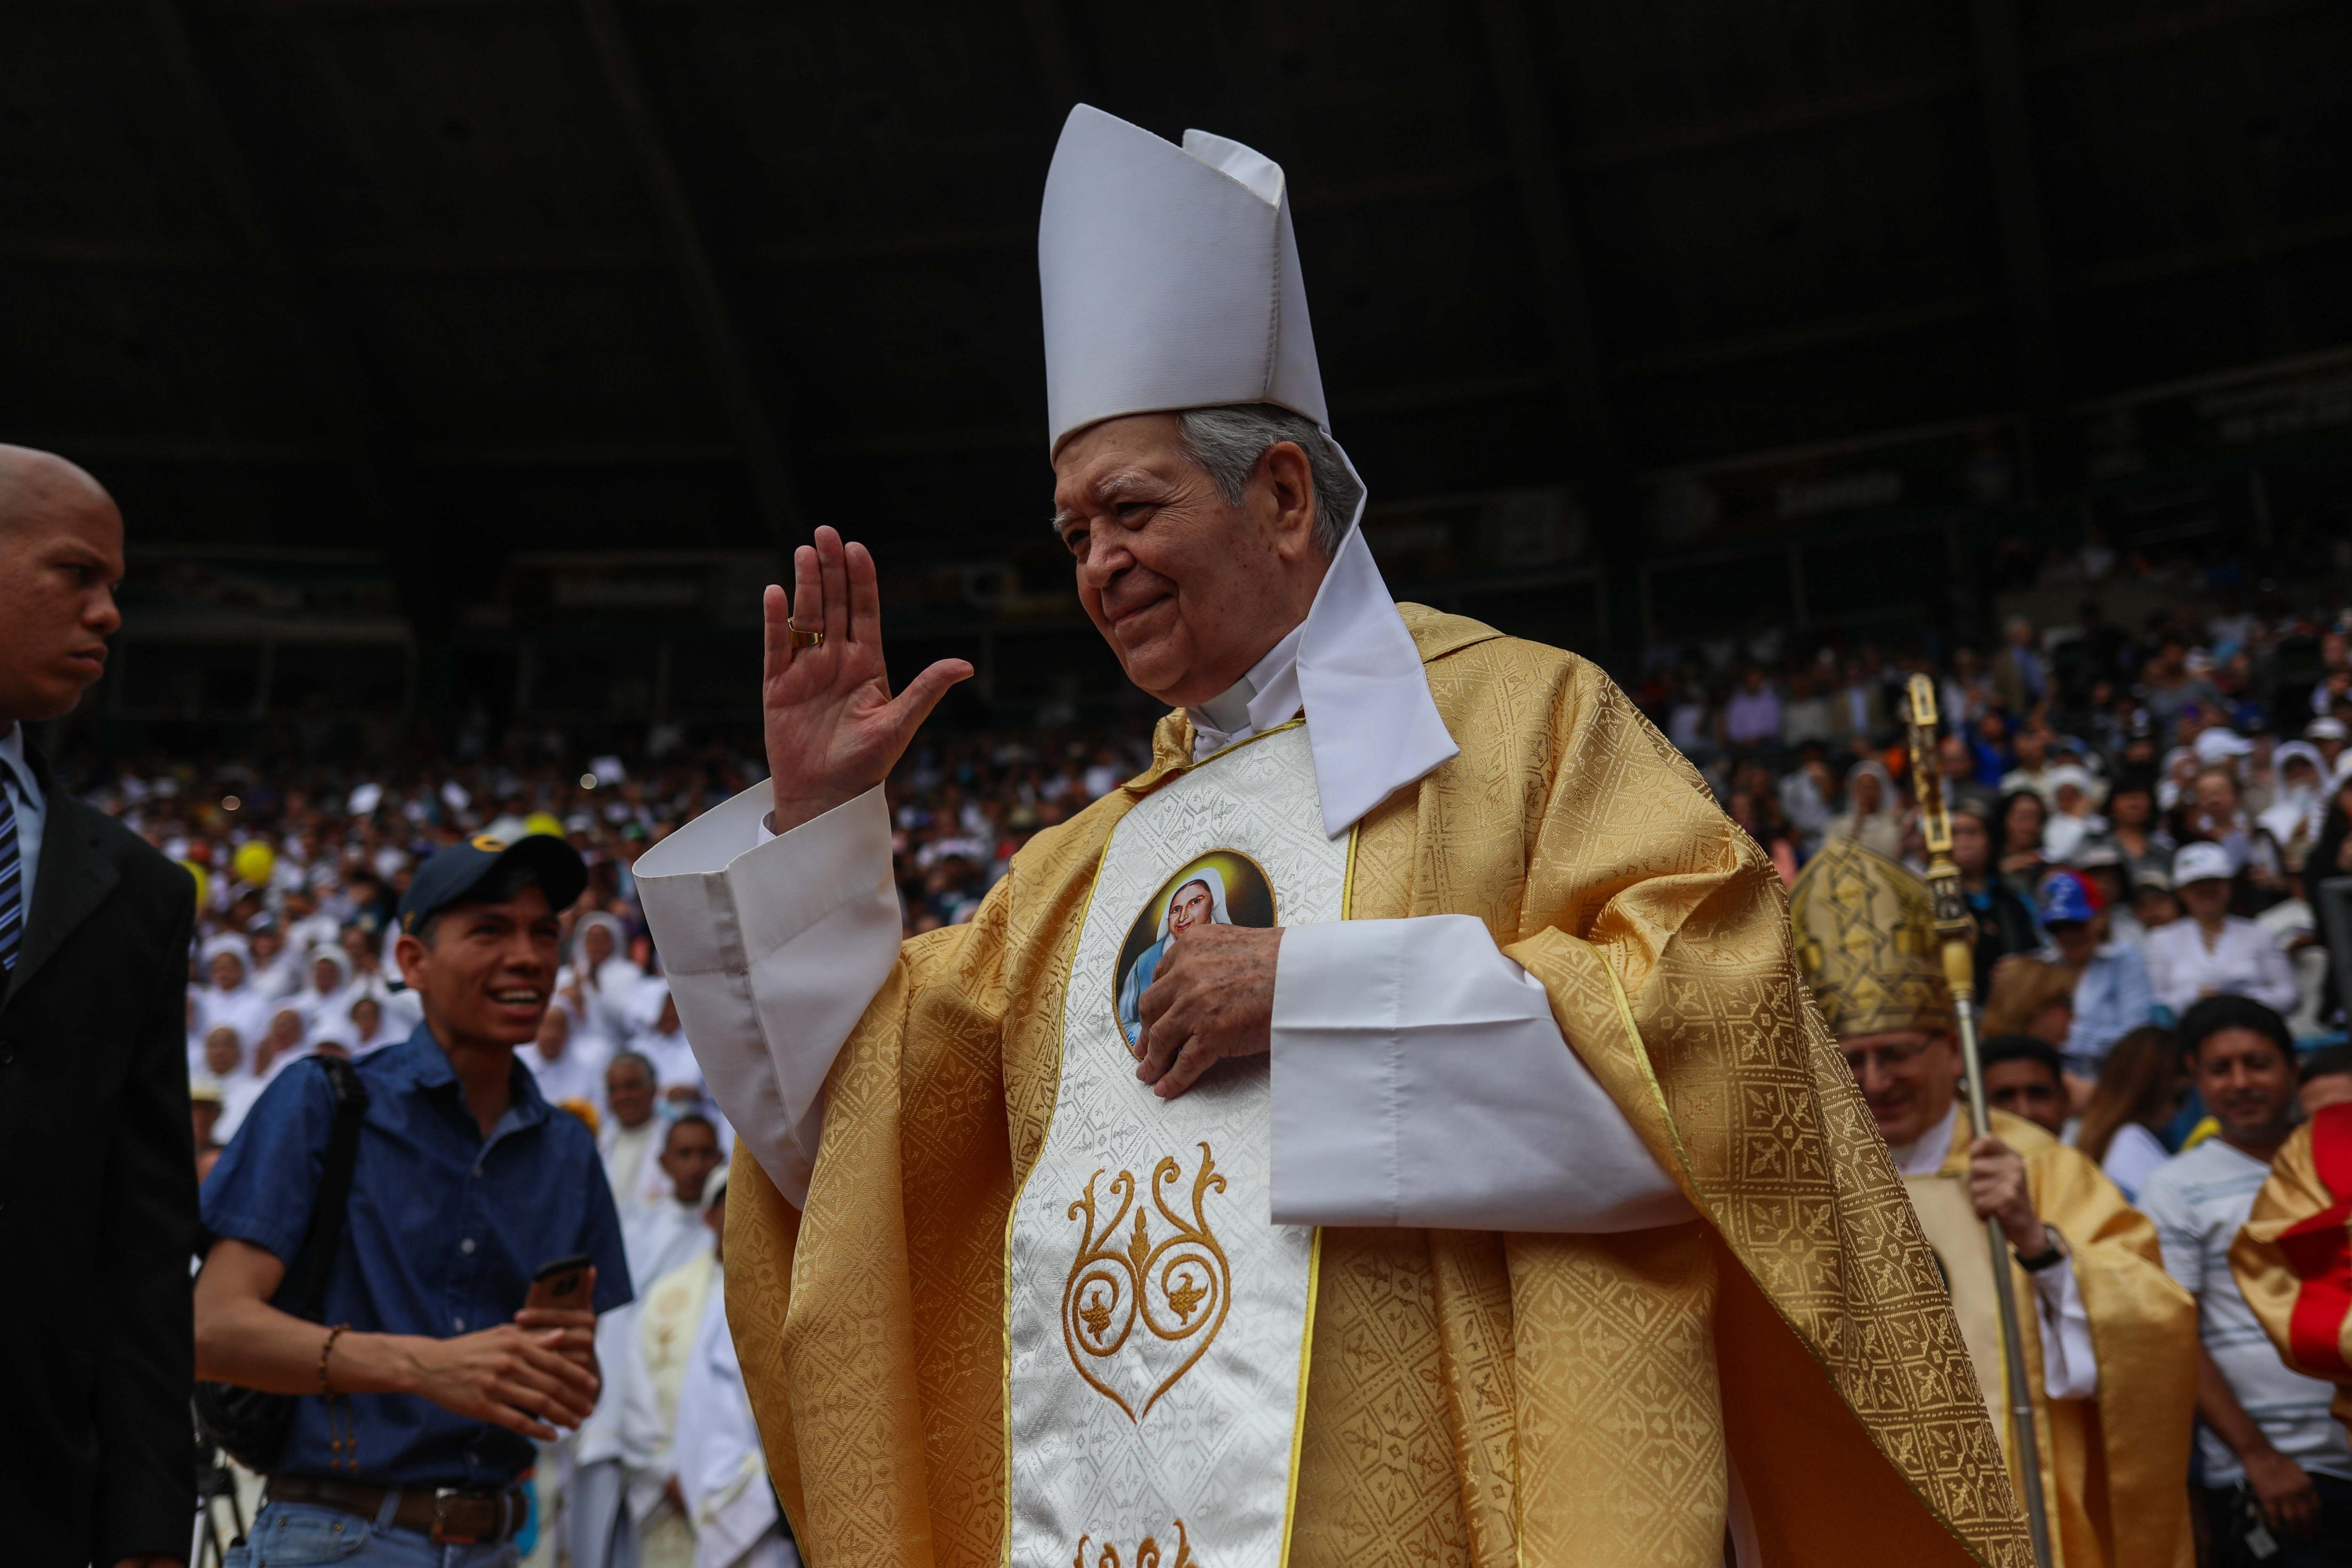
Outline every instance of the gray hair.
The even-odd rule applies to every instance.
[[[1286,440],[1299,447],[1309,461],[1316,507],[1313,540],[1327,556],[1337,554],[1361,497],[1361,488],[1342,461],[1336,446],[1310,418],[1275,405],[1256,404],[1196,408],[1181,413],[1181,441],[1186,455],[1207,473],[1228,504],[1239,504],[1247,480],[1270,447]]]

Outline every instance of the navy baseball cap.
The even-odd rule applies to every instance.
[[[517,862],[530,866],[552,909],[559,912],[577,900],[587,881],[586,867],[578,852],[563,838],[538,833],[509,841],[487,834],[478,834],[436,851],[419,865],[398,907],[399,930],[412,934],[428,916],[462,900],[498,868]]]
[[[2047,876],[2040,886],[2040,920],[2044,926],[2064,923],[2086,924],[2093,921],[2096,911],[2081,881],[2074,876],[2062,871]]]

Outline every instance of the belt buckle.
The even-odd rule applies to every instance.
[[[446,1517],[448,1503],[454,1499],[462,1499],[465,1494],[461,1489],[445,1487],[435,1489],[433,1525],[428,1538],[436,1544],[481,1544],[481,1537],[454,1533],[448,1530]]]

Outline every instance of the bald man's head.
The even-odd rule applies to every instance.
[[[69,712],[86,689],[103,674],[106,640],[121,624],[113,592],[123,573],[121,517],[103,488],[83,469],[52,454],[0,444],[0,733],[18,721],[46,721]]]

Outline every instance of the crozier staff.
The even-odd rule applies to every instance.
[[[1055,514],[1082,604],[1137,684],[1171,704],[1148,769],[1024,847],[971,921],[901,942],[881,781],[964,663],[934,663],[896,696],[887,684],[873,559],[824,528],[766,598],[764,714],[772,778],[650,850],[635,869],[688,1034],[746,1151],[730,1189],[728,1316],[781,1496],[814,1562],[884,1563],[919,1539],[938,1563],[1068,1561],[1074,1549],[1232,1563],[1333,1560],[1361,1541],[1550,1563],[1720,1564],[1727,1526],[1746,1563],[2016,1562],[2021,1537],[1981,1403],[1924,1369],[1966,1353],[1850,1079],[1804,999],[1774,870],[1617,689],[1585,660],[1390,598],[1358,525],[1364,487],[1330,433],[1281,168],[1246,146],[1195,131],[1179,147],[1083,105],[1069,118],[1048,179],[1040,237]],[[1138,908],[1172,873],[1219,849],[1266,866],[1283,926],[1195,925],[1169,948],[1138,1002],[1144,1056],[1131,1062],[1117,1030],[1115,957]],[[1378,1408],[1414,1480],[1392,1485],[1347,1435]]]
[[[1974,1136],[1969,1120],[1957,1013],[1937,950],[1937,916],[1928,887],[1906,868],[1849,841],[1832,841],[1801,872],[1790,897],[1799,961],[1897,1171],[1909,1177],[1945,1177],[1963,1184],[1978,1217],[1998,1226],[2018,1316],[2013,1325],[2032,1424],[2042,1433],[2053,1558],[2070,1568],[2190,1563],[2193,1547],[2185,1489],[2195,1384],[2195,1304],[2164,1274],[2158,1234],[2089,1160],[2023,1118],[1992,1110],[1987,1133]],[[1998,1365],[1978,1371],[1997,1399],[2007,1378]]]

